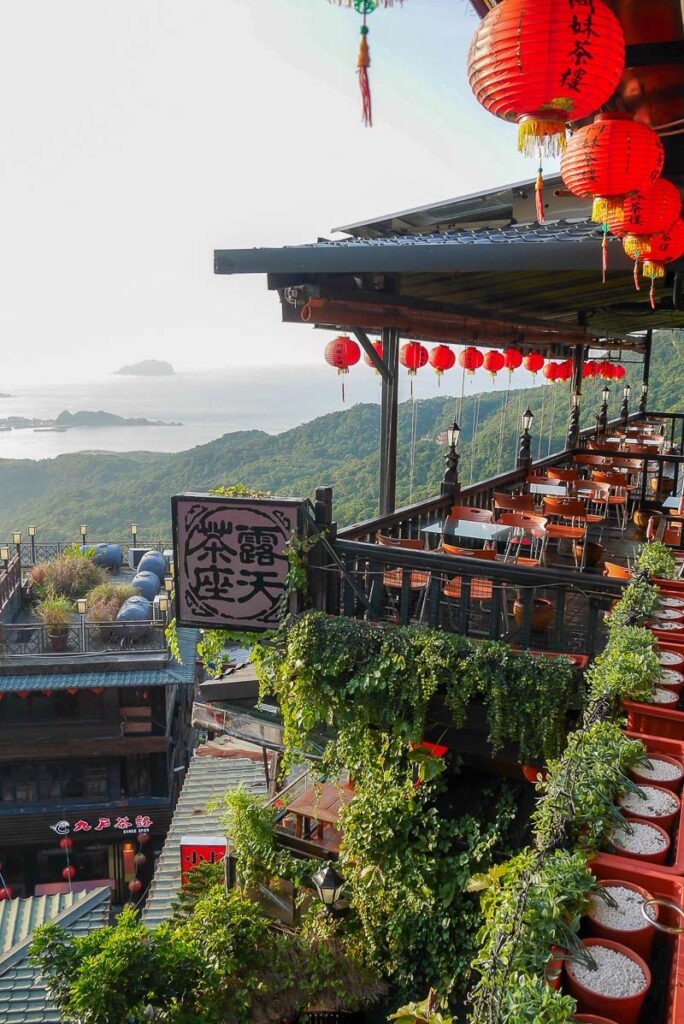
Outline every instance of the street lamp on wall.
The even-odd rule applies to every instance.
[[[517,460],[517,468],[528,469],[531,464],[531,438],[530,429],[534,415],[529,408],[522,414],[521,420],[522,424],[522,432],[519,439],[519,444]]]
[[[137,539],[138,525],[134,523],[130,527],[131,534],[132,536],[134,546]]]
[[[311,877],[316,889],[317,893],[327,912],[334,913],[346,883],[345,879],[334,867],[330,861]]]
[[[5,567],[9,561],[10,556],[9,547],[7,546],[0,546],[0,561],[4,563]]]
[[[460,493],[460,486],[458,478],[458,468],[459,458],[458,447],[460,435],[460,427],[454,418],[453,425],[446,432],[448,448],[445,458],[446,467],[441,488],[442,495],[451,497],[454,501]]]
[[[158,597],[158,607],[163,619],[165,619],[168,611],[169,605],[168,595],[163,594]]]

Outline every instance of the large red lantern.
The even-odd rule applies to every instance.
[[[459,356],[459,365],[466,370],[469,375],[471,375],[484,364],[484,356],[479,350],[473,347],[468,347],[461,352]]]
[[[326,345],[324,355],[327,362],[332,366],[336,368],[339,375],[349,374],[349,367],[359,362],[360,358],[360,346],[353,340],[346,336],[340,336]],[[342,400],[345,401],[345,388],[343,379],[342,384]]]
[[[543,369],[543,374],[546,379],[551,382],[556,382],[559,378],[560,363],[548,362]]]
[[[517,349],[511,347],[504,350],[504,364],[509,373],[510,374],[521,366],[523,361],[523,354]]]
[[[667,179],[660,178],[647,190],[625,198],[622,214],[610,216],[608,222],[611,232],[618,237],[623,238],[623,247],[626,253],[634,258],[647,250],[650,236],[668,230],[681,214],[682,204],[679,189]]]
[[[635,121],[631,114],[623,112],[597,114],[593,122],[574,133],[561,160],[561,174],[568,189],[577,196],[594,199],[592,219],[604,223],[621,214],[625,197],[650,188],[658,178],[663,168],[664,150],[658,135],[647,125]]]
[[[62,869],[61,873],[63,878],[68,881],[73,879],[76,875],[76,868],[72,865],[68,865]]]
[[[524,367],[535,376],[543,368],[545,360],[543,356],[537,352],[532,352],[524,357],[523,362]]]
[[[449,346],[443,345],[439,345],[431,349],[429,356],[430,365],[434,368],[438,377],[438,383],[441,387],[441,378],[444,372],[454,367],[456,360],[455,354]]]
[[[491,375],[493,380],[495,379],[498,372],[504,368],[505,364],[505,360],[504,356],[501,352],[494,350],[489,350],[484,354],[483,363],[484,369],[488,371]]]
[[[654,279],[665,276],[665,264],[679,258],[684,255],[684,219],[678,218],[667,231],[653,236],[650,240],[648,251],[644,254],[643,273],[645,277]]]
[[[489,11],[477,30],[471,43],[468,59],[469,82],[477,100],[492,114],[519,125],[518,146],[522,152],[535,155],[540,147],[548,155],[557,154],[564,147],[566,123],[583,119],[595,112],[611,97],[621,78],[625,57],[625,41],[619,21],[603,0],[580,3],[576,0],[504,0]]]
[[[428,350],[421,344],[417,342],[409,342],[402,346],[399,357],[401,364],[407,368],[410,375],[415,375],[419,369],[427,364],[429,356]]]
[[[381,360],[383,357],[383,344],[381,338],[371,343],[373,348]],[[372,361],[370,357],[367,353],[364,353],[364,362],[375,369],[376,374],[380,374]]]

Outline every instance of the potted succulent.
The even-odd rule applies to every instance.
[[[66,651],[68,640],[68,631],[71,620],[72,604],[68,598],[53,591],[49,591],[39,605],[37,610],[37,614],[42,623],[47,627],[48,637],[53,650],[58,653]]]
[[[588,1013],[609,1014],[612,1019],[618,1020],[623,1024],[637,1024],[641,1007],[651,984],[651,974],[648,966],[642,957],[627,947],[608,939],[600,938],[588,938],[583,941],[584,952],[590,956],[570,959],[565,966],[568,988],[577,1001],[580,1010]]]

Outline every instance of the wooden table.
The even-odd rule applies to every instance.
[[[298,838],[302,838],[305,832],[306,821],[313,819],[317,821],[317,838],[322,840],[325,825],[335,825],[338,821],[341,808],[347,805],[355,795],[353,789],[328,783],[321,783],[307,790],[286,807],[286,811],[296,816],[296,828],[295,833]]]

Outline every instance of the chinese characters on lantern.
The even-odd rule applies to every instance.
[[[284,614],[283,606],[288,568],[286,548],[297,526],[299,499],[229,499],[203,495],[175,496],[172,500],[175,545],[176,589],[179,624],[215,628],[239,628],[245,630],[263,630],[275,628]]]
[[[592,51],[592,39],[600,38],[600,34],[594,29],[594,19],[595,7],[594,0],[568,0],[568,5],[572,15],[569,26],[573,39],[573,45],[567,54],[568,60],[568,65],[562,72],[560,77],[561,85],[570,90],[579,92],[583,80],[587,73],[585,65],[594,59]]]
[[[110,817],[106,816],[100,816],[89,819],[79,819],[73,823],[66,820],[61,820],[49,827],[59,836],[65,836],[78,833],[100,833],[105,831],[114,830],[122,834],[136,834],[149,832],[153,824],[153,819],[147,815],[115,815]]]

